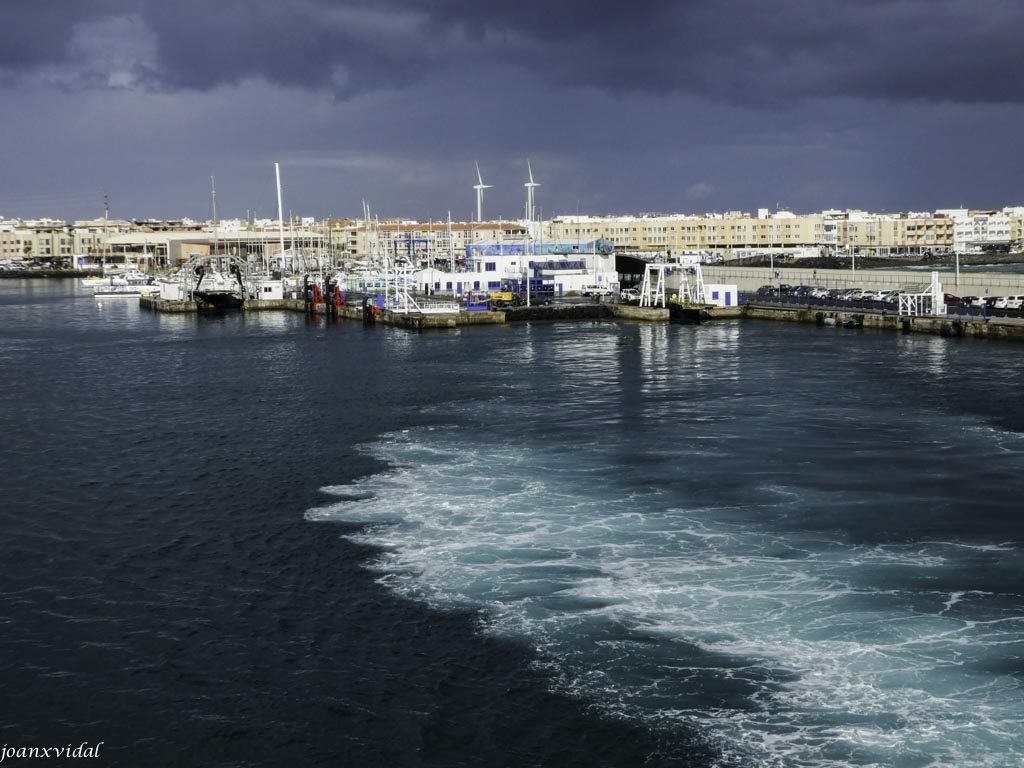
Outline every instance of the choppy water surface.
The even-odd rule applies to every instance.
[[[1020,364],[1016,348],[963,348],[935,338],[837,334],[831,331],[732,323],[698,328],[595,325],[520,329],[508,347],[490,351],[483,366],[519,371],[517,379],[496,375],[487,393],[437,404],[438,424],[392,433],[365,446],[392,469],[351,485],[328,488],[340,500],[309,512],[310,519],[343,519],[370,523],[355,539],[385,548],[375,565],[391,588],[436,604],[484,607],[492,632],[529,638],[558,686],[624,716],[660,724],[694,722],[723,750],[722,765],[1004,765],[1024,755],[1020,658],[1024,650],[1019,505],[1024,444],[1012,406]]]
[[[786,766],[1007,766],[1024,759],[1024,568],[1020,506],[1024,463],[1023,350],[1012,344],[781,324],[730,322],[697,327],[603,323],[542,324],[421,334],[318,323],[283,315],[192,318],[149,316],[125,305],[97,308],[71,291],[63,321],[49,312],[53,294],[33,305],[5,290],[0,358],[9,385],[0,406],[0,426],[26,436],[3,449],[3,460],[28,467],[27,453],[70,467],[69,491],[46,495],[20,479],[4,481],[23,503],[4,515],[25,571],[6,576],[7,651],[31,657],[16,679],[40,680],[36,668],[88,677],[115,659],[81,645],[95,631],[45,612],[35,594],[105,605],[120,627],[107,638],[141,679],[116,680],[130,696],[170,710],[193,674],[216,681],[193,706],[201,745],[219,738],[213,715],[242,730],[259,720],[316,723],[272,755],[297,755],[314,764],[376,753],[393,764],[473,764],[484,756],[481,723],[509,722],[490,737],[511,764]],[[49,536],[75,543],[61,573],[33,558]],[[56,621],[65,633],[49,655],[25,651],[29,640]],[[580,708],[569,726],[547,734],[537,725],[567,702]],[[17,696],[44,713],[61,683],[46,676],[37,696]],[[239,715],[229,704],[268,689],[266,709]],[[44,347],[55,360],[26,375],[25,367]],[[189,635],[189,611],[200,613],[196,640]],[[74,445],[51,415],[59,406]],[[145,431],[125,427],[124,414],[145,422]],[[40,523],[40,505],[57,521]]]

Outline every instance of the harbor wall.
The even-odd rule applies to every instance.
[[[195,301],[170,300],[157,297],[143,296],[139,299],[140,307],[155,311],[175,313],[183,313],[198,312],[199,308]],[[264,299],[256,301],[247,301],[242,308],[245,311],[257,311],[280,310],[305,311],[305,302],[300,299],[286,299],[268,300]]]
[[[962,318],[957,316],[937,317],[908,316],[895,313],[874,313],[853,309],[847,310],[823,309],[819,307],[783,306],[749,304],[745,307],[743,316],[749,319],[797,322],[823,324],[826,319],[833,319],[838,327],[849,318],[858,318],[864,327],[906,333],[922,333],[952,337],[974,337],[1024,341],[1024,323],[1001,322],[993,319],[975,318]]]
[[[1024,293],[1024,274],[983,272],[957,273],[953,270],[866,269],[862,270],[816,269],[789,265],[776,267],[780,278],[775,278],[773,270],[767,267],[734,267],[715,265],[701,267],[705,283],[723,283],[736,284],[741,291],[752,292],[765,285],[776,285],[780,282],[792,285],[809,285],[839,289],[859,287],[878,290],[925,286],[931,282],[931,271],[938,271],[944,292],[958,295],[987,295],[997,296]]]
[[[942,317],[900,315],[896,312],[877,313],[853,308],[847,309],[753,303],[737,307],[708,307],[707,314],[710,321],[737,318],[834,325],[841,327],[848,318],[858,318],[862,327],[906,333],[923,333],[954,337],[972,337],[1024,341],[1024,320],[951,315]],[[631,320],[651,322],[669,322],[669,312],[666,308],[616,304],[593,303],[509,308],[503,311],[481,311],[440,314],[401,313],[386,311],[373,314],[373,322],[416,330],[442,329],[478,325],[491,325],[515,322],[553,320]],[[300,299],[249,301],[243,311],[263,311],[278,310],[306,312],[306,303]],[[140,296],[140,307],[163,312],[198,312],[194,302],[172,301]],[[343,319],[364,322],[363,309],[356,306],[344,306],[337,309],[337,316]],[[325,314],[325,305],[319,305],[317,314]]]

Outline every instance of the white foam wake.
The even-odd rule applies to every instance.
[[[992,670],[992,661],[1024,652],[1024,617],[996,595],[977,591],[921,588],[934,575],[957,565],[966,548],[952,541],[913,545],[855,545],[835,537],[797,532],[773,533],[770,522],[809,498],[799,488],[766,489],[761,503],[743,508],[690,505],[653,485],[639,489],[619,481],[620,469],[598,450],[586,457],[468,438],[459,430],[431,429],[392,435],[369,449],[394,468],[350,486],[326,489],[337,501],[307,512],[310,519],[357,521],[367,525],[355,538],[383,548],[373,567],[395,591],[438,605],[482,608],[490,631],[525,639],[537,649],[559,687],[624,715],[662,724],[677,721],[696,724],[723,748],[723,765],[836,766],[1011,765],[1024,761],[1024,703],[1018,677]]]

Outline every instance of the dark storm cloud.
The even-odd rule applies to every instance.
[[[90,4],[71,0],[15,0],[4,5],[4,20],[0,27],[0,72],[9,76],[26,72],[53,62],[66,59],[74,25],[82,21],[106,15],[113,10],[111,3],[99,2]]]
[[[973,103],[1022,101],[1024,89],[1014,88],[1013,75],[1024,70],[1024,50],[1016,40],[1024,15],[1019,0],[789,0],[774,2],[751,0],[641,0],[635,3],[533,0],[497,3],[474,0],[420,0],[254,2],[250,0],[103,0],[85,3],[72,0],[16,1],[0,39],[0,68],[8,77],[50,66],[73,68],[76,78],[92,83],[96,73],[83,63],[90,36],[114,29],[135,29],[124,42],[136,55],[117,59],[134,86],[157,90],[208,90],[253,78],[290,87],[331,92],[341,97],[405,85],[444,67],[518,68],[550,87],[588,87],[612,93],[694,94],[718,103],[764,108],[833,97]]]
[[[460,25],[470,33],[512,31],[535,44],[528,50],[540,71],[565,83],[606,89],[694,93],[719,102],[744,106],[840,96],[876,99],[976,102],[1016,102],[1022,99],[1021,89],[1013,87],[1012,74],[1024,68],[1024,51],[1017,41],[1024,8],[1017,0],[870,0],[764,2],[757,0],[653,0],[637,3],[586,2],[574,0],[552,4],[539,0],[503,5],[501,9],[468,0],[447,0],[435,14],[440,26]]]

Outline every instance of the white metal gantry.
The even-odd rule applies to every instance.
[[[937,271],[932,271],[931,276],[931,282],[925,290],[917,293],[906,293],[898,295],[899,303],[899,315],[921,316],[925,315],[940,316],[946,315],[945,295]]]
[[[700,263],[687,268],[688,272],[694,276],[694,283],[691,287],[688,274],[684,273],[680,282],[680,298],[684,303],[701,304],[705,303],[705,287]]]
[[[667,264],[647,263],[640,291],[640,307],[647,307],[656,306],[667,307],[665,281]]]

